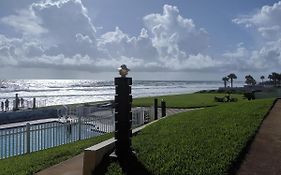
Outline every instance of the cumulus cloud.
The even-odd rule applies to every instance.
[[[243,47],[238,47],[236,51],[225,53],[224,56],[229,59],[235,64],[239,63],[242,67],[246,67],[253,70],[264,70],[264,71],[272,69],[277,71],[281,65],[281,32],[281,0],[271,6],[265,5],[255,13],[250,15],[244,15],[237,18],[233,19],[233,22],[240,25],[244,25],[247,28],[252,28],[254,33],[256,37],[257,35],[259,43],[257,48],[251,49]]]
[[[154,46],[156,47],[160,54],[169,55],[174,55],[174,54],[178,55],[180,51],[181,51],[188,55],[191,54],[198,54],[205,50],[208,46],[208,33],[204,29],[196,27],[192,19],[183,18],[179,13],[177,6],[164,5],[163,10],[163,14],[152,14],[148,15],[143,18],[145,25],[149,31],[153,36],[152,41]]]
[[[149,14],[143,17],[144,26],[136,37],[123,32],[118,26],[113,30],[97,36],[96,29],[94,24],[81,0],[45,0],[38,2],[34,2],[24,9],[17,10],[14,14],[0,18],[0,23],[12,28],[20,37],[10,38],[0,33],[0,59],[2,63],[0,66],[10,66],[56,68],[70,69],[92,71],[104,71],[115,70],[121,63],[125,63],[133,69],[137,71],[183,71],[207,69],[214,68],[221,64],[206,53],[209,44],[208,37],[208,33],[202,28],[198,28],[195,24],[192,19],[182,17],[178,8],[174,6],[164,5],[162,14]]]
[[[41,26],[42,22],[42,21],[39,17],[35,15],[31,9],[24,9],[26,10],[21,10],[17,11],[15,15],[11,15],[3,18],[1,20],[2,23],[6,24],[14,29],[23,35],[28,36],[37,36],[47,32],[47,29],[46,29]]]
[[[249,28],[253,28],[257,31],[266,39],[271,39],[269,40],[275,39],[281,36],[281,1],[279,1],[271,6],[265,5],[267,6],[264,6],[254,14],[252,15],[244,15],[240,17],[233,19],[233,22],[239,24],[244,25]]]
[[[147,62],[154,60],[158,57],[158,54],[156,50],[153,46],[151,40],[148,35],[146,29],[142,29],[139,35],[139,36],[134,37],[136,36],[131,37],[127,34],[126,34],[117,27],[116,27],[115,31],[104,33],[98,40],[98,48],[104,52],[109,58],[120,58],[125,57],[130,58],[128,57],[141,59]]]
[[[173,70],[201,69],[215,66],[217,63],[213,59],[208,56],[204,55],[205,52],[208,47],[208,33],[202,28],[197,28],[192,19],[185,18],[181,16],[179,10],[176,6],[164,5],[163,10],[163,14],[149,14],[143,18],[145,26],[151,35],[152,44],[156,49],[159,55],[158,60],[164,65],[169,68]],[[207,64],[199,64],[204,60],[208,60]],[[193,66],[195,62],[196,66]]]
[[[93,64],[94,57],[97,55],[97,50],[95,40],[95,29],[88,15],[86,9],[80,0],[69,0],[53,1],[49,0],[40,2],[33,3],[26,9],[18,10],[15,14],[1,18],[1,23],[9,26],[13,28],[15,32],[22,34],[22,38],[8,38],[3,35],[0,38],[1,42],[0,49],[9,48],[9,50],[5,49],[9,57],[1,54],[2,61],[4,59],[7,65],[25,66],[29,65],[37,67],[40,66],[47,66],[66,65],[64,66],[75,65],[78,67],[82,67],[81,65]],[[92,59],[92,61],[88,60],[86,64],[84,59],[78,59],[78,57]]]

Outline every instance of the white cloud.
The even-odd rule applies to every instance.
[[[252,15],[246,15],[233,19],[233,22],[239,24],[244,25],[247,27],[251,27],[257,30],[264,38],[264,39],[268,39],[270,40],[275,39],[279,37],[281,37],[281,1],[280,1],[270,6],[264,6],[254,14]]]
[[[20,10],[16,12],[16,15],[12,15],[2,18],[0,21],[5,24],[13,28],[18,32],[23,34],[25,36],[37,36],[47,32],[49,31],[41,26],[42,22],[42,21],[39,17],[35,15],[31,9],[26,9],[24,10]]]
[[[205,30],[201,28],[197,28],[192,19],[185,18],[181,16],[178,8],[174,6],[164,5],[163,10],[163,14],[149,14],[143,18],[145,26],[150,34],[153,36],[151,38],[153,47],[155,47],[159,55],[158,59],[163,65],[171,70],[187,70],[202,69],[210,67],[216,66],[217,63],[211,57],[203,55],[208,47],[208,34]],[[206,64],[199,64],[204,62]],[[206,62],[203,61],[209,60]]]
[[[136,37],[129,37],[128,34],[123,33],[117,26],[114,32],[108,32],[102,35],[98,40],[98,48],[104,52],[109,58],[117,58],[128,57],[141,59],[147,61],[145,62],[149,62],[156,59],[158,56],[156,49],[152,46],[152,44],[151,40],[148,35],[146,29],[142,29],[140,35]]]
[[[259,43],[255,44],[258,46],[256,48],[252,48],[238,47],[236,51],[223,54],[225,57],[229,59],[231,58],[233,64],[239,63],[242,70],[247,68],[256,71],[261,70],[268,71],[272,71],[279,70],[281,65],[281,20],[281,0],[271,6],[264,6],[254,14],[250,15],[244,15],[237,18],[232,21],[237,24],[243,25],[247,28],[252,28],[255,33],[256,38]]]
[[[179,13],[178,7],[168,5],[164,5],[163,10],[163,14],[152,14],[148,15],[143,18],[145,25],[149,32],[153,34],[152,38],[153,46],[157,48],[158,51],[161,56],[172,56],[176,55],[180,57],[192,54],[198,54],[205,51],[208,46],[208,36],[207,32],[203,29],[196,27],[192,19],[183,18]]]
[[[163,10],[163,14],[149,14],[143,18],[144,26],[140,31],[139,35],[135,36],[131,36],[117,27],[114,31],[110,31],[96,37],[96,27],[89,16],[86,8],[80,0],[43,0],[43,1],[32,3],[28,8],[19,10],[15,14],[4,17],[0,19],[2,23],[13,28],[17,33],[21,34],[19,38],[10,38],[0,34],[0,54],[1,66],[37,67],[59,69],[83,70],[86,71],[114,71],[121,63],[125,63],[134,70],[139,71],[183,71],[207,69],[211,69],[220,65],[220,62],[207,55],[206,50],[208,47],[208,34],[203,28],[197,28],[192,19],[182,17],[177,7],[168,5],[164,5]]]

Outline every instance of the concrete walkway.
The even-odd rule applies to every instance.
[[[82,153],[72,158],[62,162],[58,164],[43,170],[35,174],[40,175],[82,175],[83,163],[83,158],[84,154]],[[167,116],[171,116],[171,115],[183,112],[194,110],[197,110],[195,109],[176,109],[168,108],[166,112]],[[161,109],[158,109],[158,118],[160,118],[161,114]]]
[[[244,161],[243,161],[241,166],[236,175],[281,175],[281,100],[279,99],[275,104],[273,108],[267,117],[263,122],[253,142],[250,147],[249,151],[246,156]]]
[[[49,168],[48,168],[37,173],[35,174],[40,175],[82,175],[83,161],[84,152],[72,158],[62,162]]]

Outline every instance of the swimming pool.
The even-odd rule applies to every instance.
[[[56,121],[44,123],[36,124],[27,124],[24,126],[0,129],[0,159],[23,154],[37,151],[80,140],[88,138],[97,136],[107,132],[112,132],[114,129],[114,117],[107,117],[109,118],[90,119],[86,119],[82,121],[77,120],[73,120],[66,122],[62,122]]]

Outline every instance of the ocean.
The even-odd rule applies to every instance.
[[[113,81],[91,80],[59,80],[55,79],[37,80],[30,80],[27,79],[23,80],[0,80],[0,102],[1,102],[7,99],[12,103],[17,92],[19,97],[31,102],[35,96],[37,102],[43,104],[42,106],[46,106],[67,104],[91,102],[109,100],[113,100],[115,91],[114,83]],[[132,87],[132,92],[133,98],[139,97],[154,96],[173,94],[191,93],[202,90],[207,90],[216,89],[223,86],[223,81],[156,81],[134,80]],[[237,82],[235,86],[241,85],[241,82]]]

